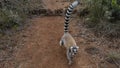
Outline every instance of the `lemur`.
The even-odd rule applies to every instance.
[[[68,30],[68,26],[70,18],[74,8],[80,3],[78,0],[75,1],[71,4],[70,5],[67,10],[65,16],[64,29],[64,34],[61,39],[60,42],[60,46],[64,46],[67,50],[66,54],[67,56],[68,61],[69,63],[67,64],[71,65],[72,63],[72,59],[75,55],[76,54],[77,54],[79,48],[76,43],[72,36],[71,35]]]

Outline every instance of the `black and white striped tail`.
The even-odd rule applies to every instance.
[[[68,32],[68,28],[69,24],[68,26],[70,18],[70,17],[72,13],[74,8],[79,4],[79,1],[77,0],[75,1],[71,4],[70,5],[67,10],[65,16],[64,31],[65,33]]]

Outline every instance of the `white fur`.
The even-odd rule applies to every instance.
[[[79,1],[74,1],[72,4],[73,8],[75,8],[79,3]]]

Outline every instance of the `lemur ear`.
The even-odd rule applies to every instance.
[[[73,47],[70,48],[73,49]]]
[[[77,48],[78,49],[79,49],[78,45]]]

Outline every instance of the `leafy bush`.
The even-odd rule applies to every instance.
[[[109,37],[118,37],[120,34],[120,4],[119,0],[86,0],[87,7],[84,7],[88,9],[89,13],[89,14],[86,19],[87,20],[86,25],[87,23],[88,27],[92,28],[97,34],[102,35]]]
[[[0,14],[0,28],[3,29],[6,27],[7,28],[9,28],[15,25],[19,25],[19,24],[22,20],[22,19],[17,13],[16,11],[16,13],[11,10],[3,9],[1,9]]]
[[[41,8],[41,0],[1,0],[0,3],[0,30],[5,30],[3,29],[14,27],[15,25],[15,27],[19,25],[26,19],[29,14],[29,11],[31,11],[35,9]]]

